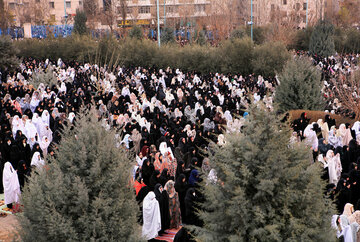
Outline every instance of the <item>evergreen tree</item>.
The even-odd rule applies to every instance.
[[[22,241],[139,241],[137,236],[138,232],[136,218],[138,209],[133,192],[129,184],[130,172],[130,160],[126,151],[115,147],[115,133],[111,131],[105,131],[98,121],[94,110],[87,114],[80,114],[75,128],[65,127],[61,142],[56,153],[56,158],[51,159],[45,168],[34,171],[22,195],[23,211],[19,218],[22,229],[20,234]]]
[[[333,55],[335,52],[335,47],[333,35],[334,33],[334,27],[332,24],[325,21],[319,21],[317,25],[315,27],[311,35],[309,47],[310,52],[315,55],[315,54],[323,57],[327,57]]]
[[[18,51],[14,46],[9,36],[0,36],[0,72],[1,72],[5,70],[10,70],[10,71],[14,69],[18,66],[19,62],[18,57],[17,59],[16,55]]]
[[[76,15],[74,19],[74,30],[73,28],[74,33],[81,35],[86,34],[87,32],[86,21],[87,23],[87,17],[84,11],[80,11],[78,8],[76,11]]]
[[[295,58],[287,63],[279,77],[280,85],[277,87],[274,100],[278,105],[279,110],[283,112],[290,110],[300,109],[313,110],[322,110],[324,106],[324,101],[321,92],[321,73],[312,65],[310,61],[304,58]]]
[[[139,40],[143,38],[143,37],[142,29],[141,28],[137,26],[133,26],[130,30],[129,32],[129,36],[130,38],[134,38],[139,39]]]
[[[161,40],[162,42],[167,43],[174,42],[175,38],[174,40],[174,30],[171,28],[168,27],[164,28],[161,32]]]
[[[227,142],[224,147],[213,147],[214,154],[209,157],[211,161],[210,165],[217,171],[217,182],[204,185],[205,202],[203,204],[203,210],[199,212],[199,216],[204,222],[204,228],[195,227],[195,234],[200,241],[334,241],[335,235],[331,228],[331,217],[334,211],[333,206],[329,199],[324,196],[325,184],[321,179],[321,169],[318,164],[311,164],[311,155],[309,149],[302,144],[289,144],[291,132],[287,124],[281,123],[274,113],[266,110],[261,107],[250,107],[249,117],[241,134],[226,136]]]

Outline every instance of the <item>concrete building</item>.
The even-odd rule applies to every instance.
[[[13,16],[13,24],[17,26],[21,26],[25,23],[30,23],[33,25],[40,25],[47,24],[51,25],[64,24],[65,22],[65,9],[66,13],[68,22],[71,22],[76,13],[76,9],[82,8],[83,0],[4,0],[7,6]]]
[[[215,16],[220,17],[216,20],[224,23],[222,24],[231,25],[229,28],[235,28],[240,25],[245,25],[250,19],[250,0],[159,0],[160,6],[160,23],[163,24],[166,18],[166,23],[174,27],[193,25],[195,23],[203,26],[209,23],[209,18]],[[157,23],[156,0],[94,0],[97,4],[96,12],[93,20],[97,28],[120,27],[135,25],[151,26]],[[11,11],[13,15],[15,25],[21,26],[25,23],[30,23],[34,25],[43,24],[64,24],[65,20],[65,9],[67,16],[67,22],[71,24],[78,8],[82,9],[86,0],[5,0],[6,5]],[[299,27],[304,27],[306,23],[306,4],[307,0],[253,0],[254,25],[265,25],[276,21],[279,23],[294,23]],[[333,15],[339,8],[339,0],[308,0],[308,19],[309,23],[313,23],[322,17]]]
[[[254,25],[265,25],[269,23],[275,23],[285,24],[290,23],[300,28],[305,27],[306,23],[306,11],[308,8],[308,23],[314,23],[324,17],[325,5],[329,2],[336,2],[332,0],[269,0],[265,1],[261,0],[253,0],[254,21],[253,19]]]

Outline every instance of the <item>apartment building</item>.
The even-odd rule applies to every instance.
[[[197,23],[205,26],[210,16],[221,16],[225,19],[224,24],[232,25],[232,27],[246,24],[250,19],[250,4],[251,0],[159,0],[160,25],[166,23],[175,27]],[[331,16],[334,12],[338,11],[339,0],[252,0],[253,4],[253,21],[255,25],[265,25],[276,21],[280,23],[290,22],[295,24],[299,27],[304,27],[306,23],[306,11],[308,8],[308,22],[312,23],[325,16]],[[82,9],[86,0],[5,0],[6,5],[13,15],[14,25],[21,26],[25,23],[30,23],[34,25],[45,24],[64,24],[66,19],[68,23],[72,23],[77,9]],[[157,0],[92,0],[96,2],[96,11],[95,18],[96,26],[106,28],[110,24],[114,27],[121,27],[135,25],[153,25],[157,23]],[[108,16],[104,17],[106,11]]]
[[[329,2],[335,2],[332,0],[269,0],[265,1],[261,0],[253,0],[253,7],[254,17],[253,21],[255,25],[265,25],[269,23],[275,23],[273,22],[284,24],[288,23],[298,27],[305,27],[307,18],[309,23],[313,23],[324,17],[325,10],[325,6]]]
[[[30,23],[33,25],[39,25],[48,24],[52,25],[65,23],[65,13],[66,15],[66,20],[71,21],[75,15],[76,9],[81,8],[83,3],[82,0],[4,0],[6,5],[13,17],[13,25],[21,26],[25,23]]]
[[[159,21],[162,26],[165,22],[169,25],[183,25],[192,24],[198,20],[206,17],[210,15],[211,1],[209,0],[159,0]],[[116,25],[119,26],[142,25],[152,25],[157,24],[157,0],[127,0],[125,4],[120,1],[114,3],[112,7],[116,13]],[[123,14],[125,10],[126,15]]]

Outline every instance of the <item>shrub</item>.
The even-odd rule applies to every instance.
[[[286,62],[290,59],[290,55],[286,48],[283,44],[278,42],[274,43],[269,42],[262,45],[256,46],[253,55],[253,59],[251,63],[253,68],[253,72],[258,75],[266,76],[266,77],[270,76],[274,76],[276,73],[281,71]]]
[[[139,40],[143,38],[143,33],[141,28],[135,25],[135,26],[132,27],[129,32],[129,37],[135,39],[139,39]]]
[[[16,68],[19,63],[19,61],[16,57],[16,55],[18,51],[14,45],[13,45],[11,40],[8,36],[2,37],[0,35],[0,71],[3,70],[12,70]]]
[[[296,31],[296,34],[293,41],[289,46],[290,49],[300,50],[307,51],[309,50],[309,47],[311,35],[313,31],[313,27],[307,27],[307,28]]]
[[[174,30],[171,28],[168,27],[164,28],[161,32],[161,42],[166,43],[170,43],[175,41],[174,34]]]
[[[221,46],[216,50],[218,57],[218,65],[222,68],[219,70],[223,73],[234,73],[246,75],[252,73],[251,62],[252,57],[253,53],[253,44],[249,38],[242,39],[237,39],[223,42]]]

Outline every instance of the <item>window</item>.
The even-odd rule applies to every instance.
[[[306,23],[306,15],[304,15],[303,18],[303,23]]]
[[[300,11],[301,6],[300,3],[296,3],[296,11]]]
[[[307,8],[307,3],[303,3],[303,10],[306,10]]]
[[[79,1],[79,6],[80,6],[84,3],[82,1]]]
[[[127,15],[128,14],[132,14],[133,8],[131,7],[127,7],[126,10]]]
[[[271,4],[271,11],[275,11],[275,5],[273,4]]]
[[[150,6],[141,6],[138,11],[139,14],[143,14],[150,13]]]
[[[66,8],[71,8],[71,2],[70,1],[66,1]]]
[[[283,5],[287,5],[287,0],[283,0]]]
[[[177,13],[178,11],[178,6],[167,6],[166,8],[166,12],[171,13]]]
[[[55,7],[54,2],[49,2],[49,7],[52,9],[56,8]]]
[[[55,22],[56,21],[55,14],[51,14],[53,15],[50,15],[50,20],[51,22]]]
[[[15,9],[15,3],[9,3],[9,8],[11,9]]]
[[[195,6],[195,12],[205,12],[205,4],[198,4],[196,5]]]

